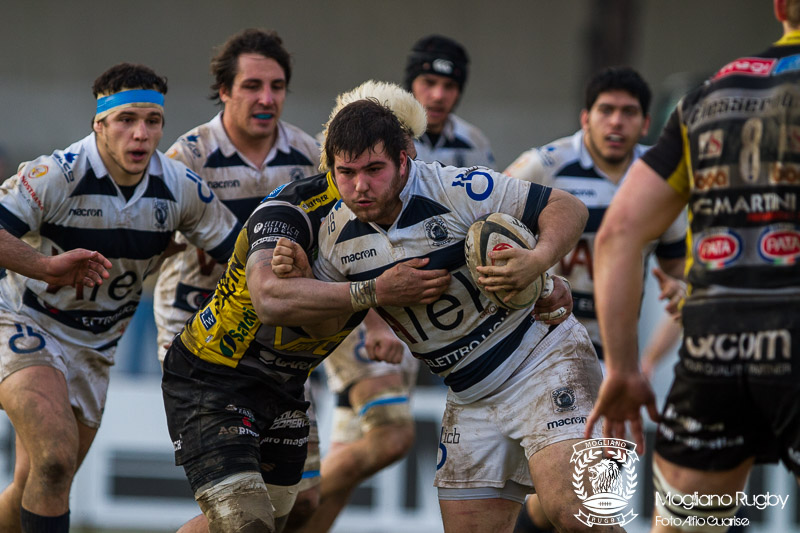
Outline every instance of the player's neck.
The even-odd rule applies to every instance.
[[[626,173],[632,161],[632,153],[627,155],[623,160],[617,161],[611,161],[604,157],[599,153],[594,150],[590,143],[584,143],[596,168],[602,171],[613,183],[618,184]]]
[[[226,132],[228,136],[235,148],[257,167],[261,167],[272,149],[277,139],[277,127],[271,135],[264,137],[255,137],[244,135],[232,128],[226,128]]]

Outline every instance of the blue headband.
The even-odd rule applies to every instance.
[[[98,98],[96,114],[98,115],[120,106],[134,104],[151,103],[163,108],[164,102],[164,95],[158,91],[138,89],[136,90],[127,90],[104,97]]]

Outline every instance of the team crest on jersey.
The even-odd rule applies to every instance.
[[[427,237],[430,245],[436,247],[442,246],[450,243],[454,240],[449,231],[443,219],[439,216],[435,216],[425,221],[424,226]]]
[[[707,235],[697,241],[695,248],[695,256],[708,270],[718,270],[727,267],[737,260],[742,255],[742,242],[740,237],[732,231],[725,229],[719,232]]]
[[[28,176],[30,178],[37,178],[46,175],[49,169],[47,165],[36,165],[29,171]]]
[[[765,261],[774,265],[791,265],[795,264],[800,253],[800,232],[794,226],[787,224],[780,224],[767,227],[760,236],[758,249],[760,257]]]
[[[167,204],[165,200],[160,199],[156,199],[154,202],[154,214],[155,224],[156,228],[161,229],[165,229],[168,213]]]
[[[574,390],[568,387],[562,387],[551,391],[551,396],[554,406],[555,413],[574,410],[578,407],[575,405],[576,397]]]
[[[301,179],[304,178],[304,174],[302,170],[296,167],[291,170],[290,174],[290,178],[292,181],[296,181]]]

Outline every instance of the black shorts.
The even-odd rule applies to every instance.
[[[753,456],[759,462],[774,462],[781,459],[794,474],[800,474],[800,298],[763,299],[749,298],[719,300],[712,303],[688,303],[683,309],[684,338],[675,372],[675,379],[667,398],[658,431],[655,449],[662,457],[681,466],[708,471],[729,470]]]
[[[169,432],[174,446],[177,465],[183,465],[193,491],[211,482],[245,471],[260,471],[265,483],[284,486],[293,485],[300,481],[307,452],[309,433],[308,405],[302,386],[295,390],[287,390],[289,386],[278,383],[268,377],[204,361],[190,353],[176,337],[165,358],[162,388]]]

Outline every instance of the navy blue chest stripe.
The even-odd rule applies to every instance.
[[[204,168],[220,168],[242,166],[247,166],[245,162],[239,157],[238,153],[234,152],[230,157],[226,157],[218,148],[208,156],[204,164]]]
[[[63,250],[70,250],[90,245],[109,259],[124,258],[139,260],[146,260],[161,254],[166,248],[172,234],[172,230],[158,231],[148,231],[118,228],[108,229],[99,229],[63,226],[45,222],[40,229],[40,234],[52,240]]]
[[[420,257],[425,257],[430,258],[430,262],[424,267],[425,270],[444,269],[451,271],[457,270],[466,263],[464,252],[464,241],[460,240],[453,244]],[[378,268],[362,272],[352,273],[347,276],[349,281],[360,281],[372,279],[377,277],[385,271],[391,268],[397,264],[413,259],[410,257]]]
[[[361,222],[356,219],[354,219],[347,222],[337,238],[336,243],[337,244],[366,235],[379,233],[371,225]]]
[[[303,154],[294,148],[291,148],[289,155],[284,152],[278,151],[276,157],[268,163],[267,167],[288,166],[296,165],[299,166],[314,166],[314,163]]]
[[[241,224],[237,223],[231,230],[222,243],[215,247],[205,251],[218,262],[222,263],[226,263],[230,257],[235,246],[236,240],[241,229]]]
[[[1,205],[0,206],[0,226],[14,236],[18,238],[30,231],[30,227],[22,220]]]
[[[117,323],[133,316],[138,305],[138,301],[128,301],[118,308],[110,311],[94,311],[80,310],[66,311],[55,308],[39,300],[34,292],[26,287],[23,297],[23,304],[32,309],[42,313],[64,325],[72,328],[97,334],[106,332],[113,328]],[[60,290],[75,290],[69,287],[65,287]]]
[[[176,201],[174,197],[164,181],[162,176],[156,175],[150,175],[147,188],[142,197],[149,197],[167,200],[175,202]]]
[[[450,213],[450,210],[444,206],[430,199],[417,195],[413,195],[410,199],[402,214],[401,214],[397,223],[397,228],[400,229],[412,226],[434,216]]]
[[[584,231],[586,233],[596,233],[598,230],[607,209],[606,207],[594,207],[592,208],[588,208],[589,215]]]
[[[223,204],[235,215],[240,224],[244,224],[245,222],[261,201],[263,197],[259,196],[258,197],[222,200]]]
[[[575,162],[562,168],[556,173],[556,177],[566,176],[569,177],[588,178],[603,179],[603,177],[598,174],[593,167],[586,169],[581,166],[579,162]]]
[[[444,383],[455,392],[460,392],[481,381],[489,375],[515,352],[520,345],[525,334],[534,322],[532,318],[521,322],[512,332],[504,337],[500,342],[464,368],[450,374],[444,379]],[[468,346],[471,340],[480,340],[481,336],[487,334],[489,329],[496,321],[491,319],[484,322],[480,328],[458,342],[448,347],[448,352],[456,350],[461,346]],[[417,355],[426,359],[429,355]]]
[[[90,167],[75,187],[69,197],[74,197],[86,195],[118,196],[117,189],[112,182],[109,176],[104,176],[98,179],[93,171],[94,170]]]

